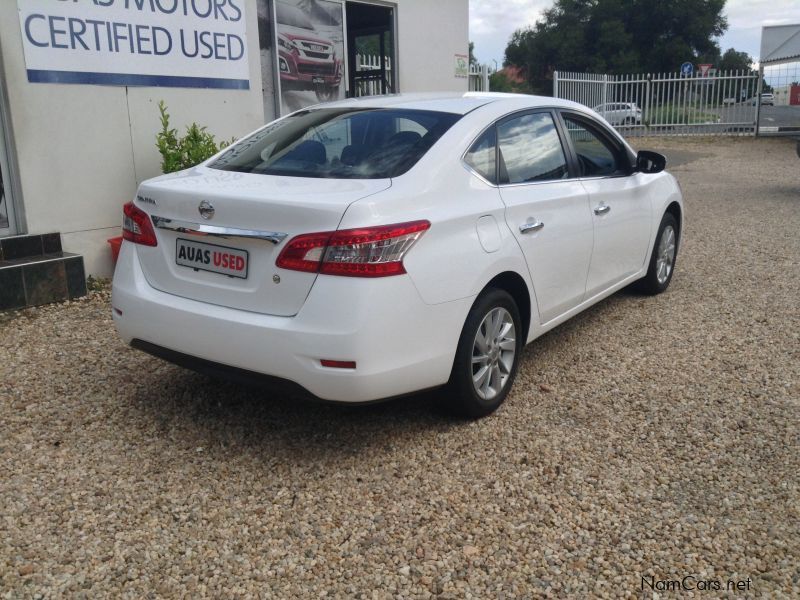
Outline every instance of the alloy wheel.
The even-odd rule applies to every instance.
[[[675,229],[669,224],[663,231],[660,239],[657,253],[656,270],[656,277],[659,285],[663,285],[668,279],[672,271],[674,263],[676,247],[675,242]]]
[[[479,326],[474,339],[472,351],[472,380],[475,391],[481,399],[488,401],[493,399],[502,392],[508,381],[514,364],[516,349],[516,333],[513,319],[510,313],[503,307],[494,307],[484,318]]]

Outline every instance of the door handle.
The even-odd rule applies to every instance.
[[[594,208],[594,212],[596,215],[600,215],[608,213],[611,209],[611,207],[607,205],[601,205]]]
[[[544,227],[544,223],[540,221],[532,222],[525,223],[519,226],[520,233],[524,234],[527,233],[540,230]]]

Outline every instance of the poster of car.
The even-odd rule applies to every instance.
[[[277,83],[274,72],[275,67],[273,59],[273,40],[275,36],[274,20],[269,0],[257,0],[257,12],[259,43],[259,54],[262,79],[262,92],[265,120],[268,122],[273,120],[278,116],[276,102],[278,95],[276,91]]]
[[[277,66],[279,76],[281,115],[287,114],[313,104],[345,98],[344,73],[344,58],[343,3],[330,0],[275,0],[276,24],[275,47],[278,51]]]

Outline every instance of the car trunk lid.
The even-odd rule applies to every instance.
[[[137,246],[142,269],[149,284],[156,289],[179,296],[226,307],[279,316],[292,316],[300,310],[316,278],[316,274],[278,269],[275,264],[280,251],[292,237],[304,233],[336,230],[346,210],[351,203],[390,187],[390,179],[332,179],[276,176],[235,172],[199,167],[191,170],[147,181],[140,186],[135,204],[150,215],[156,225],[157,247]]]

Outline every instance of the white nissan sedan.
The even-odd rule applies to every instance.
[[[134,200],[124,207],[124,238],[113,282],[113,317],[122,340],[141,350],[197,370],[236,378],[289,380],[321,399],[351,403],[368,402],[444,385],[457,411],[476,418],[494,411],[509,394],[525,344],[621,288],[636,282],[645,293],[662,293],[671,281],[683,224],[683,202],[677,181],[664,171],[665,157],[651,152],[635,153],[615,131],[583,105],[544,97],[471,93],[460,95],[397,95],[335,102],[295,112],[260,129],[195,168],[143,182]]]

